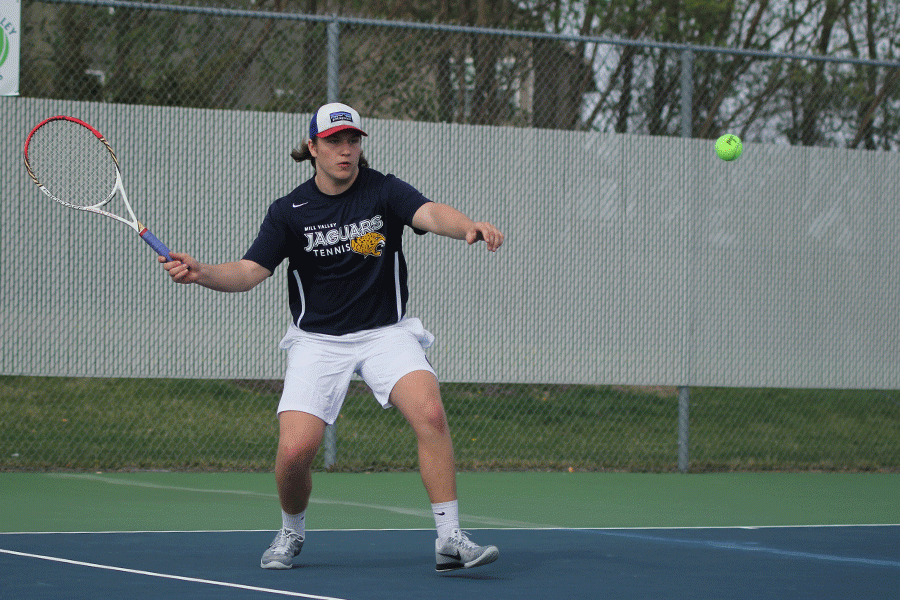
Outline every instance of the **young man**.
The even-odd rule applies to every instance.
[[[353,372],[360,374],[384,408],[394,406],[407,418],[417,438],[421,477],[432,505],[438,535],[435,550],[438,572],[489,564],[498,558],[497,547],[475,545],[459,527],[455,458],[436,376],[423,351],[435,340],[418,319],[406,317],[407,272],[401,244],[402,229],[408,225],[418,234],[429,232],[473,243],[484,241],[489,251],[496,251],[503,242],[503,234],[488,222],[475,222],[448,205],[432,202],[407,183],[369,168],[361,150],[362,126],[358,112],[345,104],[333,103],[320,107],[312,118],[306,147],[291,153],[296,161],[312,160],[316,175],[270,206],[254,243],[240,261],[206,265],[183,253],[171,252],[171,262],[160,261],[175,283],[194,283],[223,292],[248,291],[270,276],[285,257],[289,261],[287,277],[292,322],[279,347],[288,351],[284,389],[279,406],[279,440],[275,468],[283,526],[261,558],[262,569],[290,569],[305,540],[305,515],[311,492],[311,465],[321,443],[325,427],[337,419]]]

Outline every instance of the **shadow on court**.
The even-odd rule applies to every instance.
[[[290,571],[260,570],[258,560],[275,532],[203,532],[0,534],[0,598],[20,600],[205,598],[244,599],[287,597],[357,600],[508,598],[748,599],[776,598],[797,599],[897,598],[900,582],[900,526],[766,528],[479,530],[472,535],[478,543],[498,545],[501,553],[498,562],[481,568],[438,575],[434,570],[433,530],[310,531],[303,551]]]

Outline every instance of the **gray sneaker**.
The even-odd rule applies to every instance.
[[[297,532],[283,527],[276,535],[272,543],[262,556],[260,566],[265,569],[290,569],[293,565],[293,558],[300,553],[305,538]]]
[[[467,538],[467,533],[455,528],[449,537],[437,539],[435,544],[436,550],[436,571],[441,572],[476,567],[494,562],[499,556],[499,550],[494,546],[479,546]]]

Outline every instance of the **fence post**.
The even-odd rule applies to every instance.
[[[336,16],[327,24],[327,102],[331,103],[340,101],[339,76],[339,23]],[[337,443],[336,423],[326,426],[322,443],[324,467],[329,470],[336,464]]]
[[[691,49],[683,49],[681,53],[681,137],[692,138],[693,72],[694,55]],[[689,472],[689,402],[690,394],[688,385],[678,387],[678,470],[683,473]],[[685,310],[690,311],[689,293],[690,277],[690,258],[688,250],[686,254],[684,290],[685,297],[689,300],[685,304]],[[686,356],[682,356],[682,364],[688,366],[683,376],[685,382],[689,381],[689,367]],[[682,353],[690,352],[689,343],[685,343],[682,348]],[[690,321],[690,314],[684,314],[682,317]]]
[[[681,136],[688,138],[692,137],[692,116],[693,94],[693,72],[694,54],[692,50],[688,49],[683,49],[681,53]]]
[[[339,23],[336,16],[327,24],[327,102],[331,103],[340,101],[339,79]]]
[[[685,386],[680,386],[678,389],[678,469],[682,474],[688,472],[689,468],[689,387]]]

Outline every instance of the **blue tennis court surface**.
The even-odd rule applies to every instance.
[[[0,598],[18,600],[208,598],[332,598],[340,600],[506,598],[748,599],[900,599],[900,526],[652,529],[484,529],[473,532],[473,540],[500,547],[500,560],[485,567],[442,574],[434,573],[433,530],[310,531],[303,551],[290,571],[260,570],[257,560],[274,535],[269,531],[197,532],[35,533],[0,534]]]

